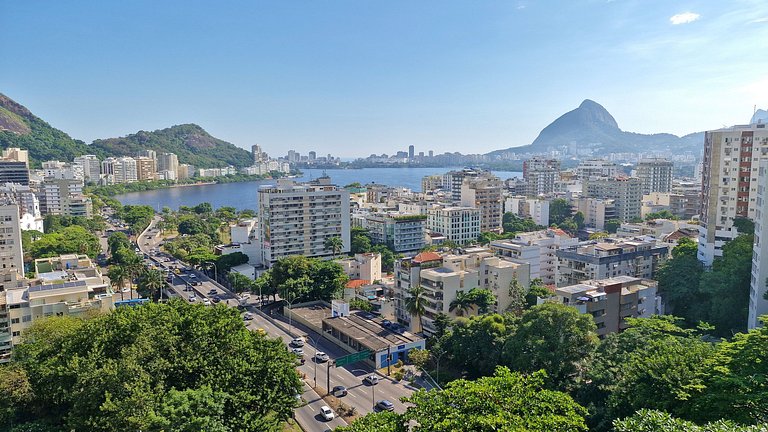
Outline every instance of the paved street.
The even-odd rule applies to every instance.
[[[187,269],[173,275],[170,285],[172,289],[171,295],[178,296],[188,301],[193,295],[199,303],[207,298],[211,300],[217,294],[222,303],[235,308],[239,303],[234,295],[204,275],[171,258],[153,255],[151,250],[158,246],[161,238],[156,235],[153,227],[159,218],[154,220],[139,240],[139,248],[150,257],[144,261],[149,265],[154,265],[164,271],[173,268]],[[347,388],[349,394],[339,399],[344,403],[355,408],[361,414],[372,412],[374,403],[385,398],[395,405],[396,412],[404,412],[405,406],[398,398],[413,393],[402,384],[397,384],[381,375],[379,384],[371,386],[363,382],[364,377],[373,372],[372,368],[362,362],[340,368],[330,367],[330,388],[341,384]],[[317,386],[325,390],[328,380],[328,363],[315,363],[314,356],[316,351],[325,351],[332,360],[348,353],[327,340],[303,327],[292,326],[293,334],[305,336],[307,342],[303,348],[306,362],[297,369],[306,376],[306,382],[314,385],[316,378]],[[330,422],[325,422],[319,414],[319,408],[326,404],[310,387],[305,386],[302,397],[308,404],[296,410],[296,418],[305,431],[325,431],[347,423],[337,418]],[[269,336],[281,338],[287,345],[293,337],[287,332],[255,312],[258,306],[256,295],[247,300],[246,308],[252,311],[253,319],[246,325],[253,330],[263,329]],[[285,328],[289,328],[288,321],[283,317],[275,316],[274,319],[280,318]],[[215,288],[216,294],[211,293]]]

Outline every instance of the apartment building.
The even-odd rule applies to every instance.
[[[195,166],[188,164],[179,164],[177,175],[177,180],[185,180],[190,178],[194,176],[195,170]]]
[[[57,215],[92,217],[92,206],[91,199],[83,194],[83,181],[79,179],[46,178],[39,188],[40,202],[40,210],[43,215],[52,214]]]
[[[673,163],[666,159],[654,158],[652,159],[644,159],[639,162],[636,167],[636,172],[635,176],[641,180],[643,196],[653,193],[670,193],[672,186]]]
[[[166,171],[170,171],[174,173],[174,174],[178,173],[179,167],[179,163],[177,155],[173,153],[161,153],[157,155],[157,172]]]
[[[270,266],[280,258],[293,255],[303,255],[309,257],[331,257],[336,253],[330,248],[326,247],[326,240],[335,237],[342,238],[342,247],[339,253],[347,253],[350,249],[350,224],[349,191],[332,184],[329,177],[321,177],[309,183],[297,183],[289,179],[279,179],[276,185],[266,185],[259,188],[259,209],[258,240],[262,248],[260,262],[255,264]]]
[[[571,201],[577,212],[581,212],[584,216],[584,223],[586,227],[594,228],[598,230],[605,230],[605,223],[610,220],[617,219],[616,202],[612,199],[606,199],[580,197]]]
[[[137,176],[138,181],[150,180],[154,180],[156,177],[157,168],[156,170],[156,159],[150,157],[144,156],[140,156],[136,158]]]
[[[526,290],[530,285],[530,269],[528,265],[496,256],[488,250],[481,247],[464,251],[461,255],[447,254],[440,255],[434,252],[423,252],[412,258],[407,258],[397,261],[395,267],[395,313],[399,321],[410,323],[412,328],[419,327],[405,309],[405,302],[410,288],[417,285],[424,288],[426,301],[425,314],[422,319],[424,333],[430,334],[435,331],[433,322],[438,314],[443,313],[456,316],[456,311],[450,311],[450,304],[457,296],[460,291],[467,292],[474,288],[490,289],[498,300],[491,310],[499,312],[507,310],[511,302],[509,294],[511,282],[515,279]]]
[[[66,162],[51,160],[53,161],[46,161],[42,163],[43,178],[58,179],[83,179],[84,175],[79,165],[70,164]]]
[[[12,160],[0,159],[0,184],[7,183],[15,183],[28,186],[30,183],[30,179],[28,166],[26,162]]]
[[[9,312],[10,308],[7,298],[7,293],[27,286],[24,278],[23,255],[19,217],[19,206],[6,200],[0,205],[0,362],[6,362],[10,360],[11,352],[13,345],[13,332]]]
[[[619,167],[613,162],[601,159],[590,159],[580,162],[575,171],[576,176],[582,179],[587,179],[591,177],[615,177],[620,174]]]
[[[482,174],[490,174],[483,171],[469,168],[463,168],[465,169],[451,171],[443,175],[443,183],[442,181],[443,188],[447,190],[450,194],[451,199],[454,201],[462,201],[462,188],[465,179],[470,179],[479,177]]]
[[[427,216],[426,227],[429,232],[442,234],[447,240],[460,245],[476,241],[480,234],[481,209],[470,207],[453,206],[449,207],[437,206],[427,211]]]
[[[23,150],[19,148],[9,147],[10,148],[3,149],[1,159],[11,161],[15,161],[24,163],[28,168],[29,162],[29,155],[28,150]]]
[[[369,284],[382,279],[381,260],[381,254],[377,253],[363,253],[357,254],[352,258],[337,261],[342,267],[351,280],[360,280],[367,281]]]
[[[618,276],[611,278],[596,280],[590,280],[556,289],[555,293],[559,302],[577,309],[580,313],[591,315],[594,319],[599,337],[603,337],[610,333],[615,333],[625,330],[628,326],[625,318],[646,318],[656,315],[663,314],[663,306],[660,298],[657,294],[657,281],[627,276]]]
[[[79,170],[83,173],[84,180],[87,182],[99,182],[101,171],[101,162],[96,155],[84,155],[73,158],[73,165],[79,166]]]
[[[526,196],[533,197],[550,194],[554,192],[556,183],[559,179],[560,169],[560,161],[555,159],[549,159],[536,157],[523,162],[523,177],[526,183]]]
[[[539,199],[522,196],[507,196],[504,202],[504,213],[510,212],[519,217],[531,219],[538,225],[545,226],[549,226],[549,201],[543,199]]]
[[[372,244],[384,244],[397,253],[406,253],[420,251],[425,245],[425,228],[427,215],[415,214],[409,214],[397,212],[378,212],[365,214],[365,225],[370,235]]]
[[[700,230],[698,258],[707,265],[711,265],[715,257],[722,256],[722,248],[725,243],[738,235],[737,229],[733,226],[733,220],[739,216],[756,220],[758,175],[759,163],[760,159],[768,157],[768,131],[765,124],[759,123],[754,125],[738,126],[706,132],[703,160],[702,185],[702,204],[700,214]]]
[[[136,160],[131,157],[121,157],[117,158],[111,157],[103,160],[101,164],[102,170],[106,184],[116,184],[137,182],[138,178]]]
[[[558,261],[556,251],[577,245],[579,241],[560,229],[549,228],[544,230],[518,234],[512,239],[497,240],[490,243],[489,247],[492,252],[499,256],[511,258],[517,261],[527,263],[530,267],[530,279],[540,278],[545,285],[553,285],[557,283],[557,265]]]
[[[755,225],[752,263],[747,327],[751,329],[764,326],[759,320],[760,315],[768,315],[768,300],[765,296],[768,291],[766,283],[768,279],[768,159],[764,159],[759,162],[755,215],[754,219]]]
[[[433,175],[429,176],[424,176],[421,181],[422,191],[424,193],[433,192],[437,190],[443,189],[443,176],[439,175]]]
[[[654,240],[648,239],[609,239],[599,241],[592,241],[557,250],[556,255],[558,259],[557,274],[557,286],[561,287],[580,283],[587,280],[605,279],[618,276],[629,276],[646,279],[654,279],[658,268],[668,255],[669,247]]]
[[[466,178],[462,184],[460,193],[462,206],[478,208],[481,212],[480,226],[481,232],[495,232],[500,233],[502,229],[503,203],[502,200],[502,183],[500,179],[489,174],[474,178]]]
[[[640,179],[633,177],[591,177],[583,180],[583,196],[587,198],[609,199],[614,201],[616,212],[616,218],[626,222],[641,216],[642,193],[642,185]]]

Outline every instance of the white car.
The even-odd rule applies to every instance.
[[[375,385],[378,384],[379,380],[378,376],[377,376],[373,374],[366,376],[364,379],[365,382],[371,385]]]
[[[315,357],[316,362],[321,362],[319,363],[326,362],[329,360],[329,356],[325,353],[321,351],[317,351],[319,352],[316,352]]]
[[[302,348],[292,348],[291,350],[295,355],[299,356],[303,356],[304,354],[304,352]]]
[[[334,420],[335,416],[335,415],[333,411],[332,411],[330,407],[323,405],[320,409],[321,414],[326,421]]]
[[[188,298],[189,302],[194,302],[198,299],[193,295]]]
[[[203,304],[206,306],[210,306],[211,305],[211,301],[207,298],[204,298],[203,300]]]
[[[126,293],[127,293],[131,290],[129,289],[131,288],[125,287],[121,289],[121,292]]]
[[[292,346],[295,347],[303,347],[305,344],[305,342],[303,338],[299,337],[295,338],[290,342],[291,347]]]

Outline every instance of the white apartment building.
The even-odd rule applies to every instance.
[[[489,174],[474,178],[465,178],[462,184],[460,193],[462,206],[478,208],[481,212],[480,226],[481,232],[495,232],[500,233],[502,229],[503,203],[502,200],[502,184],[501,180]]]
[[[384,244],[394,251],[400,253],[406,253],[420,251],[425,245],[425,222],[428,216],[419,214],[409,214],[397,212],[379,212],[365,214],[365,227],[368,229],[372,244]]]
[[[583,196],[587,198],[609,199],[614,201],[616,212],[616,218],[626,222],[640,217],[642,204],[642,185],[640,179],[633,177],[622,177],[602,178],[592,177],[583,181]]]
[[[427,211],[428,218],[426,227],[428,231],[441,234],[448,240],[460,245],[476,241],[480,234],[481,209],[470,207],[449,207],[435,206]]]
[[[586,179],[592,177],[616,177],[619,173],[619,167],[613,162],[601,159],[591,159],[580,162],[580,163],[575,170],[577,176],[582,179]]]
[[[63,179],[79,179],[81,180],[85,177],[81,166],[59,161],[46,161],[42,163],[42,170],[44,178]]]
[[[19,206],[6,201],[0,205],[0,253],[0,362],[6,362],[10,360],[12,346],[13,331],[11,327],[9,316],[9,305],[6,299],[8,292],[25,287],[21,233],[19,222]]]
[[[605,230],[605,222],[613,219],[617,219],[617,214],[615,200],[611,199],[607,199],[580,197],[571,201],[577,211],[584,215],[584,222],[585,226],[601,230]]]
[[[382,279],[381,260],[381,254],[377,253],[362,253],[356,255],[352,258],[337,261],[342,267],[351,280],[361,280],[373,283]]]
[[[642,192],[644,196],[655,192],[664,193],[670,193],[672,185],[673,162],[665,159],[657,158],[652,159],[644,159],[639,162],[636,167],[636,172],[635,176],[641,180],[642,186]]]
[[[646,239],[614,239],[609,238],[598,241],[591,241],[555,251],[558,259],[557,276],[557,287],[577,284],[586,280],[605,279],[620,276],[630,276],[645,279],[654,279],[657,271],[662,262],[668,257],[669,247],[654,240]]]
[[[760,315],[768,315],[768,301],[765,297],[768,287],[766,283],[768,279],[768,159],[763,159],[759,163],[758,179],[755,214],[755,227],[750,289],[748,321],[748,328],[751,329],[764,326],[759,320]]]
[[[40,207],[42,215],[52,214],[56,215],[77,216],[92,217],[92,206],[91,199],[83,194],[83,181],[79,179],[46,178],[40,186]]]
[[[121,157],[117,158],[111,157],[102,161],[102,174],[104,174],[107,184],[116,184],[137,182],[138,178],[136,159],[130,157]]]
[[[259,190],[259,213],[258,236],[262,249],[260,264],[270,266],[283,257],[294,255],[303,255],[309,257],[333,257],[334,251],[326,246],[326,240],[333,237],[340,237],[343,245],[339,253],[347,253],[350,249],[350,224],[349,191],[332,184],[329,177],[321,177],[309,183],[297,183],[289,179],[280,179],[275,186],[262,186]]]
[[[519,217],[532,219],[537,225],[544,226],[549,226],[549,201],[543,199],[539,199],[522,196],[510,196],[505,198],[504,205],[504,213],[510,212]]]
[[[101,171],[101,163],[97,156],[93,155],[84,155],[73,158],[73,165],[78,166],[80,171],[83,172],[84,180],[88,182],[99,182]]]
[[[434,332],[434,318],[441,313],[457,316],[456,311],[450,312],[450,304],[457,296],[460,291],[467,292],[474,288],[487,289],[493,292],[497,300],[496,305],[491,308],[490,312],[503,312],[509,308],[511,300],[509,294],[511,281],[516,280],[526,290],[530,285],[530,270],[528,264],[515,262],[496,256],[487,249],[477,248],[460,255],[447,254],[443,255],[432,252],[421,253],[412,258],[406,258],[396,262],[395,305],[396,315],[399,320],[410,324],[412,328],[418,328],[418,323],[405,311],[405,300],[411,287],[418,285],[424,288],[427,301],[425,314],[422,318],[424,332],[429,334]]]
[[[573,238],[561,229],[548,228],[544,230],[518,234],[512,239],[498,240],[490,242],[490,249],[499,256],[511,258],[518,261],[527,263],[530,267],[530,279],[540,278],[545,285],[554,285],[557,281],[557,267],[558,261],[556,253],[560,249],[574,246],[578,244],[578,238]]]
[[[178,172],[179,164],[178,158],[176,154],[172,153],[161,153],[157,155],[157,171],[171,171],[175,174]]]
[[[535,197],[550,194],[554,192],[556,183],[560,178],[560,161],[555,159],[533,158],[524,162],[523,167],[523,177],[526,183],[526,195],[530,197]]]
[[[768,157],[768,131],[765,124],[760,123],[746,126],[738,126],[706,132],[703,161],[702,184],[703,197],[700,215],[700,230],[698,258],[707,265],[711,265],[715,257],[722,256],[722,248],[725,243],[739,235],[733,224],[734,219],[740,216],[756,220],[758,172],[759,160]]]

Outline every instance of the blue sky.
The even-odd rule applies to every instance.
[[[588,97],[606,106],[624,130],[646,133],[669,132],[679,135],[749,121],[754,104],[768,109],[768,3],[764,0],[694,1],[649,0],[491,1],[170,1],[62,1],[0,1],[0,90],[55,126],[84,141],[195,122],[215,136],[246,148],[259,142],[269,154],[281,155],[292,148],[305,153],[310,150],[349,157],[402,150],[413,143],[418,151],[477,153],[530,143],[547,124]]]

